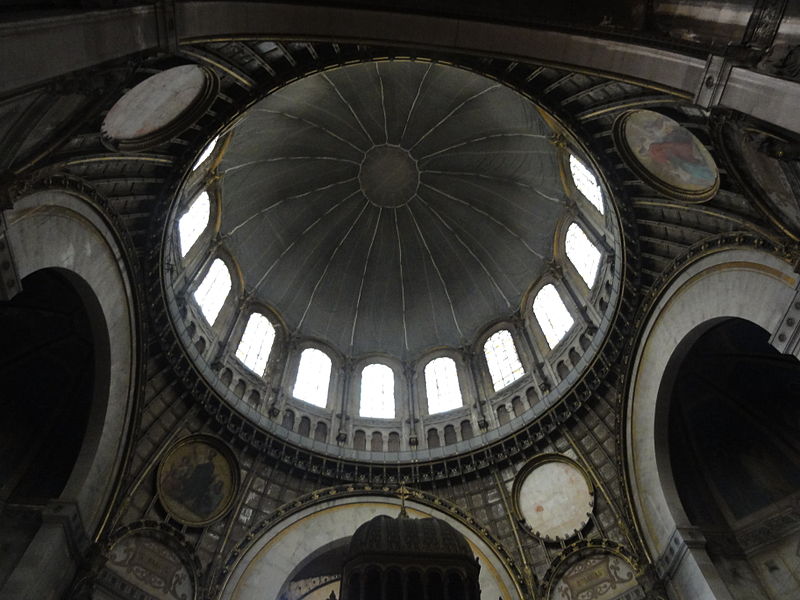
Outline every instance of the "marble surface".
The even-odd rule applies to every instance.
[[[538,465],[526,476],[519,490],[519,495],[517,500],[519,511],[531,529],[537,536],[552,539],[567,539],[585,526],[593,508],[593,495],[586,478],[579,468],[565,461],[553,460]]]

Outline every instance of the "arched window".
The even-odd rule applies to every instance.
[[[363,417],[382,418],[394,418],[395,414],[394,391],[394,374],[391,368],[382,364],[374,363],[367,366],[362,370],[361,383],[360,406],[359,415]]]
[[[301,354],[297,375],[292,393],[294,397],[322,408],[326,407],[331,370],[331,360],[325,352],[315,348],[306,348]]]
[[[215,259],[209,269],[207,274],[194,293],[194,297],[208,323],[213,325],[218,315],[231,288],[231,278],[227,267],[221,259]]]
[[[198,239],[203,231],[208,225],[210,217],[210,200],[207,192],[203,191],[193,200],[189,208],[178,220],[178,227],[181,256],[185,257],[191,248]]]
[[[444,429],[444,441],[445,445],[455,444],[457,440],[455,429],[452,424],[447,424]]]
[[[533,312],[543,331],[551,349],[560,341],[573,325],[574,321],[553,284],[546,284],[538,293],[533,303]]]
[[[287,429],[293,430],[294,426],[295,417],[294,412],[290,410],[286,410],[283,415],[282,422],[282,426]]]
[[[511,334],[508,330],[500,330],[490,336],[484,345],[484,353],[493,383],[494,390],[498,391],[519,378],[524,374]]]
[[[599,251],[588,238],[581,227],[576,223],[572,223],[568,228],[565,240],[566,253],[568,257],[589,288],[591,289],[595,281],[601,256]]]
[[[438,430],[434,428],[430,428],[427,433],[427,440],[429,448],[436,448],[440,447],[440,440]]]
[[[570,155],[569,161],[571,174],[576,187],[593,206],[602,214],[604,214],[604,204],[602,191],[594,174],[578,159],[574,155]]]
[[[194,171],[211,155],[215,148],[219,139],[219,136],[217,136],[211,140],[203,150],[193,165],[191,170]]]
[[[505,425],[510,421],[510,417],[507,409],[505,405],[501,405],[497,407],[497,414],[498,420],[500,425]]]
[[[268,318],[259,313],[253,313],[249,318],[240,342],[236,352],[236,356],[247,368],[260,375],[264,372],[275,336],[275,330]]]
[[[356,430],[354,434],[353,445],[356,450],[366,450],[366,433],[362,430]]]
[[[447,357],[442,357],[429,361],[424,370],[429,414],[435,414],[461,407],[463,404],[455,361]]]

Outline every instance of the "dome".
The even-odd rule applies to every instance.
[[[396,518],[385,515],[379,515],[361,525],[352,536],[348,553],[348,560],[363,556],[373,557],[384,554],[396,555],[466,557],[474,561],[474,556],[466,539],[448,523],[436,518],[410,518],[402,514]]]
[[[494,77],[452,64],[421,59],[377,59],[335,66],[300,77],[270,91],[229,123],[194,160],[173,203],[172,252],[165,262],[165,277],[184,345],[223,397],[253,422],[293,442],[335,455],[394,452],[400,462],[472,449],[479,434],[498,437],[544,413],[583,375],[608,331],[619,294],[622,254],[616,213],[579,140],[524,92]]]
[[[378,61],[345,66],[310,75],[271,94],[253,106],[234,126],[217,170],[221,221],[218,233],[240,266],[247,296],[276,309],[293,335],[322,340],[347,357],[379,352],[408,360],[438,346],[464,346],[490,321],[513,314],[526,291],[551,261],[553,232],[567,206],[551,131],[531,101],[494,79],[438,62]]]

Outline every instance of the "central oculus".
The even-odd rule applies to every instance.
[[[417,192],[419,185],[419,170],[416,162],[408,151],[398,146],[384,144],[372,148],[366,152],[359,171],[359,182],[363,194],[373,205],[383,208],[398,208],[404,206]]]

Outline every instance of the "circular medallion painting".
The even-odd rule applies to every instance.
[[[219,518],[230,508],[236,494],[238,483],[238,471],[235,460],[230,452],[219,440],[206,436],[193,436],[177,443],[167,454],[158,468],[158,491],[161,502],[169,513],[180,522],[190,526],[203,526]]]
[[[582,470],[567,459],[559,457],[537,463],[515,483],[515,499],[517,511],[531,532],[538,537],[548,540],[562,540],[573,536],[585,526],[593,509],[593,492]]]
[[[711,198],[719,188],[719,173],[712,156],[696,136],[675,121],[657,112],[646,110],[637,110],[626,113],[615,123],[615,137],[618,147],[630,166],[644,181],[663,193],[674,198],[692,201],[702,201]]]

